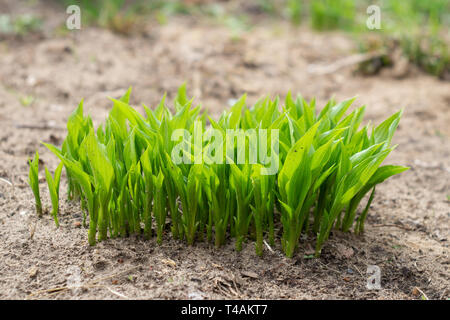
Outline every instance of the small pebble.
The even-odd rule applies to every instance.
[[[37,277],[36,276],[38,272],[38,268],[35,266],[33,267],[31,267],[28,271],[30,279],[31,278]]]
[[[171,259],[167,258],[169,259],[162,259],[161,262],[171,267],[175,268],[176,266],[176,262]]]

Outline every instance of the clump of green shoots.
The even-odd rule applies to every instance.
[[[60,170],[65,167],[68,179],[69,198],[78,201],[89,219],[88,241],[92,245],[109,237],[139,235],[149,239],[155,234],[160,245],[163,241],[163,235],[170,231],[173,238],[183,240],[190,245],[197,241],[213,242],[217,248],[226,243],[228,237],[235,238],[236,250],[241,251],[247,239],[255,239],[256,255],[263,255],[265,237],[272,246],[276,242],[275,229],[282,228],[281,245],[286,256],[293,257],[304,236],[316,238],[316,253],[318,257],[332,229],[361,233],[378,184],[409,168],[380,164],[396,146],[391,146],[392,137],[399,123],[402,111],[396,113],[377,126],[366,125],[360,129],[365,107],[358,108],[345,115],[355,98],[338,103],[331,99],[318,113],[315,100],[307,101],[299,95],[295,99],[288,93],[283,105],[279,99],[262,99],[252,106],[246,106],[245,95],[216,121],[205,114],[187,98],[185,86],[181,86],[174,102],[175,113],[166,105],[165,99],[154,109],[144,106],[146,116],[142,115],[129,105],[130,89],[120,100],[112,99],[114,105],[104,124],[95,130],[90,117],[83,116],[83,102],[70,117],[67,124],[68,134],[60,148],[45,144],[62,161],[53,178],[47,177],[52,198],[54,217],[57,224],[57,201]],[[30,167],[30,184],[34,191],[37,183],[37,155]],[[371,194],[362,211],[357,211],[368,194]],[[248,148],[257,141],[258,150]],[[227,132],[238,132],[230,138]]]

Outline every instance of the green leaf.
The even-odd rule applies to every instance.
[[[279,174],[278,179],[278,184],[280,187],[283,199],[287,196],[286,191],[286,186],[289,180],[300,165],[301,161],[305,158],[303,156],[305,152],[308,152],[312,145],[317,129],[321,122],[319,121],[305,133],[305,135],[299,140],[296,143],[290,150],[288,153],[283,166]],[[283,198],[283,194],[285,195]]]
[[[337,124],[340,119],[344,114],[352,103],[353,103],[356,98],[357,97],[354,97],[339,103],[332,107],[331,108],[329,112],[329,119],[335,124]]]
[[[362,161],[359,165],[352,169],[346,177],[344,181],[344,188],[346,191],[340,200],[340,203],[344,204],[350,201],[356,194],[369,180],[376,171],[383,160],[384,160],[391,150],[388,149],[383,151],[378,154],[371,156],[365,160]]]
[[[47,167],[45,167],[45,173],[49,191],[51,199],[53,211],[52,212],[56,226],[59,227],[58,215],[59,209],[59,180],[57,183],[56,180],[57,179],[56,175],[60,174],[62,166],[60,165],[55,173],[55,179],[53,179],[53,178]],[[59,173],[57,172],[59,169]]]
[[[31,188],[35,198],[35,201],[36,211],[39,216],[42,215],[42,207],[40,195],[39,184],[39,179],[38,175],[39,169],[39,155],[37,151],[36,152],[33,160],[29,162],[30,169],[29,170],[29,184]]]
[[[373,135],[375,144],[376,143],[388,142],[386,144],[390,144],[395,131],[397,129],[403,110],[401,110],[384,121],[378,126],[375,129]]]
[[[237,129],[241,119],[243,107],[245,106],[246,96],[247,95],[243,95],[231,108],[230,113],[228,124],[228,128],[231,129]]]
[[[409,170],[409,167],[400,166],[392,165],[386,165],[378,168],[374,175],[369,179],[368,185],[375,185],[383,182],[388,178],[394,175],[398,174],[407,170]]]
[[[85,141],[86,149],[88,158],[93,172],[96,185],[100,188],[101,192],[107,193],[111,187],[112,182],[114,175],[114,169],[111,164],[109,160],[106,156],[104,146],[99,145],[97,141],[93,130],[91,130],[88,135]]]

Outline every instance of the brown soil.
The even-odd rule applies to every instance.
[[[361,77],[349,67],[327,75],[309,73],[311,64],[328,65],[355,52],[355,45],[348,37],[339,33],[315,33],[303,28],[295,29],[283,24],[260,25],[234,39],[227,27],[211,22],[200,22],[188,17],[172,19],[165,27],[150,23],[141,34],[127,37],[116,35],[107,30],[85,28],[75,33],[56,35],[47,30],[39,36],[32,35],[22,39],[11,38],[0,42],[0,240],[0,299],[117,299],[128,298],[197,299],[259,298],[280,299],[421,299],[421,290],[429,299],[448,299],[450,295],[449,250],[450,210],[449,205],[450,151],[448,139],[450,134],[450,85],[410,68],[408,76],[398,80],[389,68],[376,77]],[[233,241],[217,251],[208,243],[198,243],[192,247],[167,238],[162,245],[136,238],[109,240],[92,247],[87,245],[87,230],[78,225],[82,218],[78,205],[62,200],[61,227],[57,230],[50,215],[38,219],[34,212],[34,200],[27,183],[28,160],[37,148],[45,165],[54,170],[57,159],[41,145],[40,141],[60,143],[65,135],[65,120],[83,96],[86,108],[97,124],[105,118],[111,104],[107,97],[119,97],[129,86],[133,86],[132,103],[137,106],[142,102],[153,107],[166,91],[171,98],[183,81],[188,83],[188,91],[214,114],[219,114],[229,101],[247,91],[250,103],[265,94],[284,95],[289,89],[308,98],[317,97],[320,106],[333,94],[338,99],[358,95],[357,105],[367,104],[366,120],[379,122],[401,108],[406,110],[393,142],[399,144],[387,162],[410,166],[410,170],[379,186],[363,236],[334,232],[319,259],[307,259],[312,241],[303,239],[301,249],[293,259],[284,258],[278,245],[259,258],[255,255],[253,242],[249,241],[241,253],[235,253]],[[377,265],[381,268],[382,290],[366,290],[368,265]],[[64,20],[64,13],[50,7],[44,9],[54,26]],[[42,170],[41,190],[45,207],[51,207]],[[26,95],[35,97],[31,105],[23,106],[19,100]],[[83,285],[80,289],[67,289],[75,280]],[[12,8],[15,1],[2,1]]]

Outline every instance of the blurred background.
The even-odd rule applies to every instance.
[[[446,0],[377,0],[258,0],[244,1],[180,0],[176,1],[146,0],[79,0],[0,0],[0,29],[1,81],[3,89],[15,96],[23,107],[48,99],[53,103],[69,101],[74,103],[83,97],[96,100],[109,94],[117,95],[129,86],[137,88],[134,102],[154,104],[166,90],[170,95],[186,80],[192,94],[204,102],[206,107],[217,109],[246,91],[254,99],[264,94],[284,94],[289,90],[324,99],[341,91],[341,86],[353,83],[346,78],[385,77],[399,79],[428,75],[443,81],[450,81],[449,29],[450,23],[450,2]],[[74,4],[80,7],[80,29],[69,30],[66,23],[74,17],[65,10]],[[379,28],[368,29],[368,21],[373,15],[366,10],[372,5],[379,9]]]

